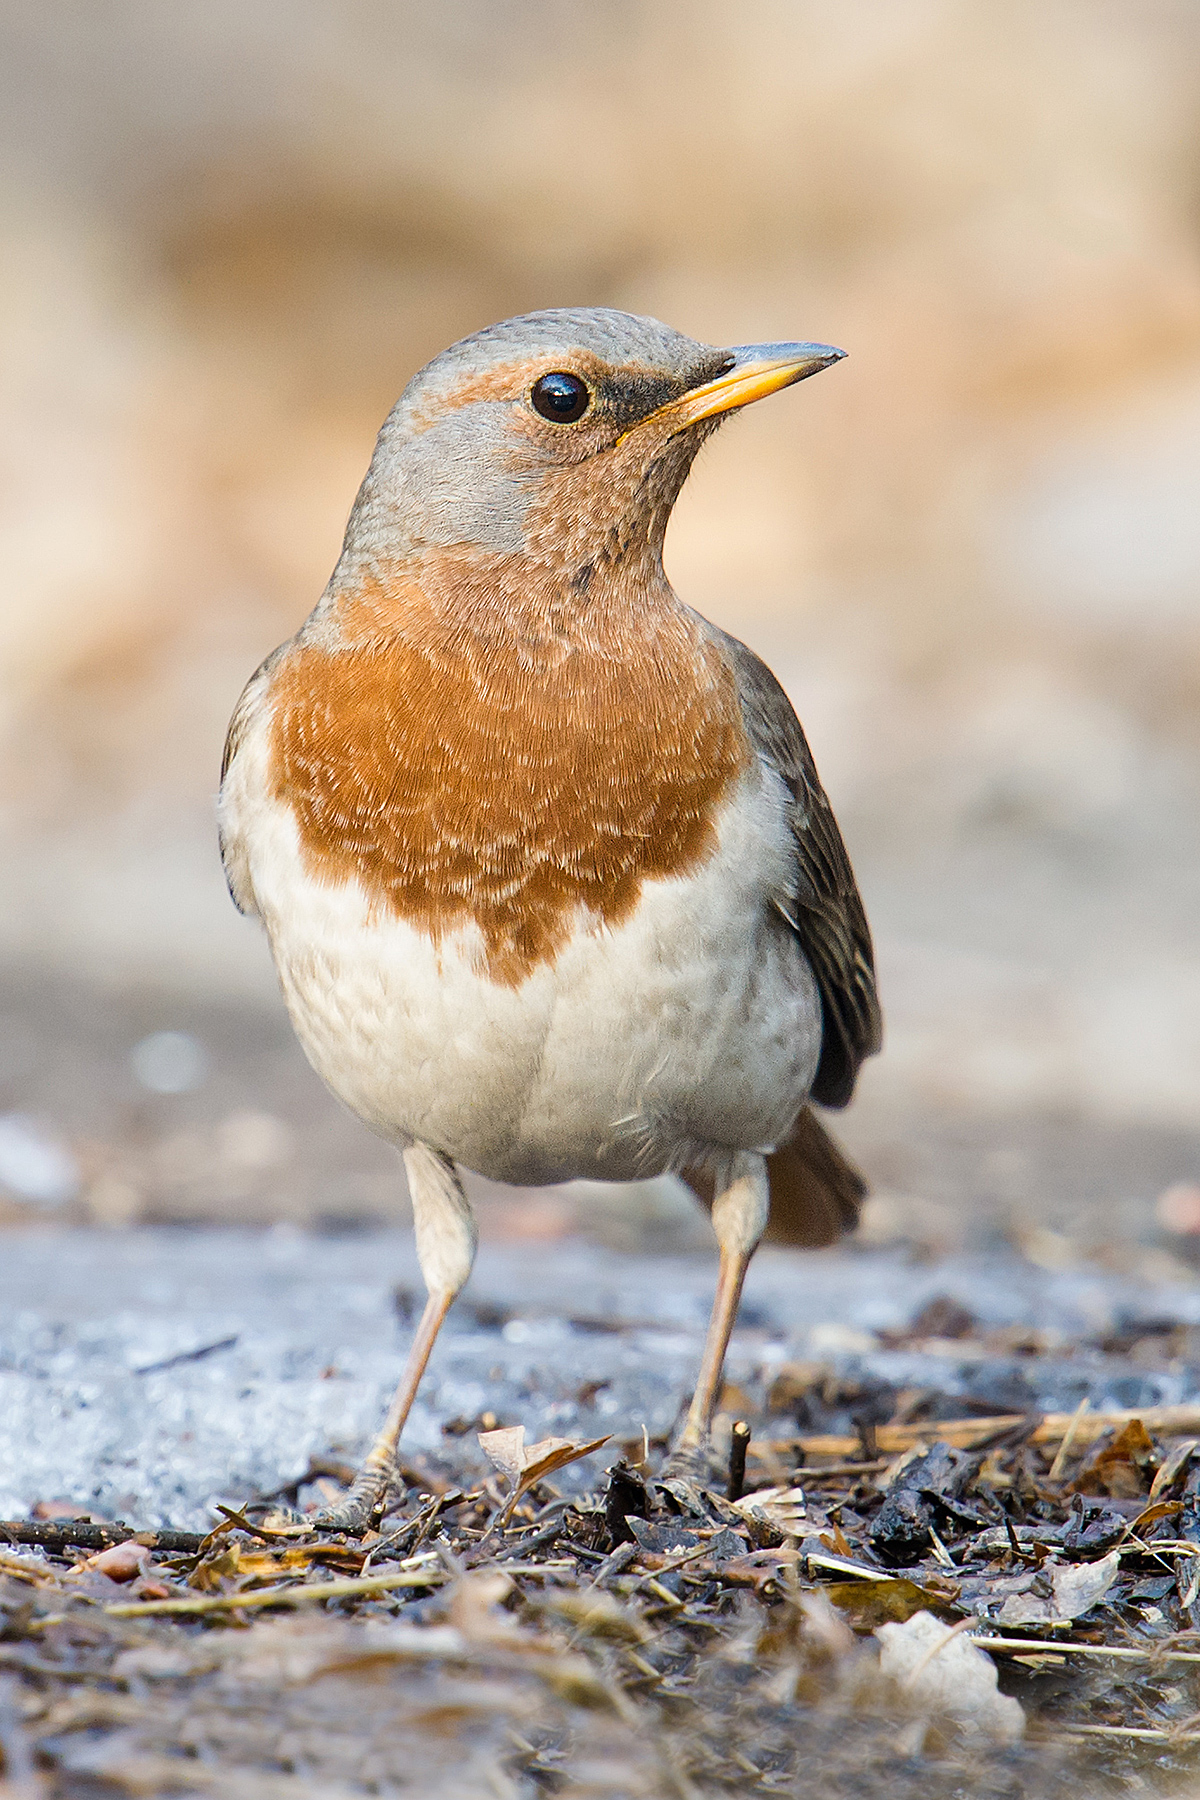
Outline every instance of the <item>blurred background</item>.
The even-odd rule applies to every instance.
[[[807,336],[849,349],[838,370],[731,423],[708,449],[677,509],[666,560],[679,593],[770,659],[796,701],[847,837],[876,932],[889,1039],[839,1128],[875,1180],[865,1236],[935,1247],[1014,1236],[1036,1261],[1136,1257],[1150,1274],[1186,1264],[1200,1214],[1200,9],[1175,0],[442,0],[3,2],[0,25],[0,1216],[98,1220],[291,1219],[339,1226],[404,1216],[394,1159],[328,1099],[292,1044],[263,940],[226,899],[212,806],[224,727],[245,678],[320,595],[380,421],[415,368],[464,332],[530,307],[598,302],[650,313],[713,343]],[[641,1193],[484,1194],[485,1231],[550,1238],[581,1227],[614,1243],[705,1242],[707,1229],[667,1187]]]

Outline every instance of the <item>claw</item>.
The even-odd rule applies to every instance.
[[[353,1536],[360,1536],[376,1525],[383,1513],[391,1483],[391,1472],[367,1465],[356,1478],[344,1500],[319,1512],[310,1522],[316,1529],[341,1532]]]
[[[670,1452],[657,1477],[659,1481],[684,1481],[708,1490],[723,1491],[725,1483],[724,1469],[709,1442],[699,1444],[679,1444]]]

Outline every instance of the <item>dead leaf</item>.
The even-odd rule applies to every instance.
[[[1049,1578],[1052,1590],[1048,1598],[1029,1591],[1009,1595],[995,1619],[996,1623],[1010,1627],[1068,1622],[1078,1618],[1104,1599],[1117,1576],[1120,1564],[1120,1554],[1115,1550],[1097,1562],[1073,1564],[1047,1560],[1039,1572],[1040,1579]]]
[[[828,1584],[821,1590],[833,1606],[850,1617],[855,1630],[863,1633],[874,1632],[887,1621],[904,1623],[921,1611],[949,1609],[955,1611],[946,1599],[906,1578],[895,1578],[884,1580],[855,1580]]]
[[[544,1477],[596,1451],[609,1441],[609,1434],[582,1444],[561,1438],[550,1437],[527,1447],[525,1443],[525,1426],[515,1426],[477,1434],[479,1444],[493,1465],[512,1482],[513,1486],[504,1507],[503,1517],[507,1517],[524,1494]]]
[[[525,1426],[518,1426],[477,1433],[479,1445],[493,1465],[515,1483],[519,1481],[525,1462]]]
[[[631,1515],[626,1521],[627,1527],[642,1550],[660,1562],[704,1547],[703,1541],[695,1531],[687,1529],[682,1521],[672,1520],[658,1524]]]
[[[1176,1481],[1200,1447],[1200,1440],[1193,1437],[1181,1439],[1168,1452],[1154,1477],[1149,1496],[1152,1502],[1158,1501]]]
[[[755,1491],[732,1503],[734,1510],[751,1522],[761,1520],[786,1536],[800,1537],[807,1514],[805,1496],[801,1487],[774,1487]]]
[[[543,1440],[527,1449],[525,1466],[521,1479],[520,1489],[522,1493],[546,1476],[596,1451],[609,1441],[610,1433],[580,1445],[557,1437]]]
[[[1069,1485],[1069,1491],[1087,1494],[1105,1494],[1114,1498],[1137,1498],[1149,1492],[1157,1465],[1157,1455],[1153,1441],[1140,1417],[1128,1421],[1110,1444],[1093,1455]]]
[[[1140,1536],[1147,1526],[1163,1518],[1176,1516],[1185,1510],[1183,1502],[1172,1500],[1153,1501],[1133,1520],[1129,1527],[1129,1535],[1133,1537]]]
[[[754,1588],[757,1592],[779,1579],[783,1570],[796,1565],[800,1559],[799,1553],[794,1546],[771,1550],[759,1550],[731,1559],[722,1565],[720,1573],[723,1580]]]
[[[924,1610],[902,1623],[885,1623],[875,1634],[880,1643],[880,1668],[922,1712],[952,1720],[963,1733],[1006,1745],[1022,1737],[1025,1725],[1024,1711],[1016,1699],[998,1692],[996,1664],[955,1627],[948,1627]]]
[[[189,1576],[187,1585],[194,1590],[206,1594],[214,1594],[225,1590],[230,1582],[237,1580],[244,1572],[241,1560],[241,1547],[237,1541],[230,1543],[219,1541],[218,1546],[200,1561]]]

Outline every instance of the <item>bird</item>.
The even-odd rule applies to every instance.
[[[221,852],[233,902],[263,923],[295,1033],[332,1094],[402,1154],[427,1297],[388,1416],[346,1496],[320,1522],[359,1535],[385,1507],[402,1432],[440,1327],[471,1271],[478,1234],[459,1171],[525,1187],[583,1178],[622,1182],[676,1172],[709,1210],[718,1246],[717,1286],[696,1386],[671,1452],[676,1469],[703,1466],[747,1266],[761,1239],[823,1245],[854,1224],[866,1184],[812,1109],[847,1105],[862,1061],[881,1046],[881,1020],[870,931],[846,850],[794,708],[763,661],[676,596],[662,566],[666,524],[699,448],[729,414],[836,364],[844,351],[808,341],[715,348],[655,320],[604,307],[529,312],[464,337],[416,372],[382,427],[329,584],[310,616],[251,676],[229,724],[217,807]]]

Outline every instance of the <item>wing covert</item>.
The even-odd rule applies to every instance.
[[[776,770],[791,792],[796,864],[788,917],[817,979],[823,1010],[822,1050],[810,1097],[829,1107],[843,1107],[850,1101],[861,1062],[881,1048],[882,1026],[870,930],[846,849],[803,731],[786,693],[766,665],[740,641],[720,632],[720,639],[734,669],[748,735],[759,756]]]

